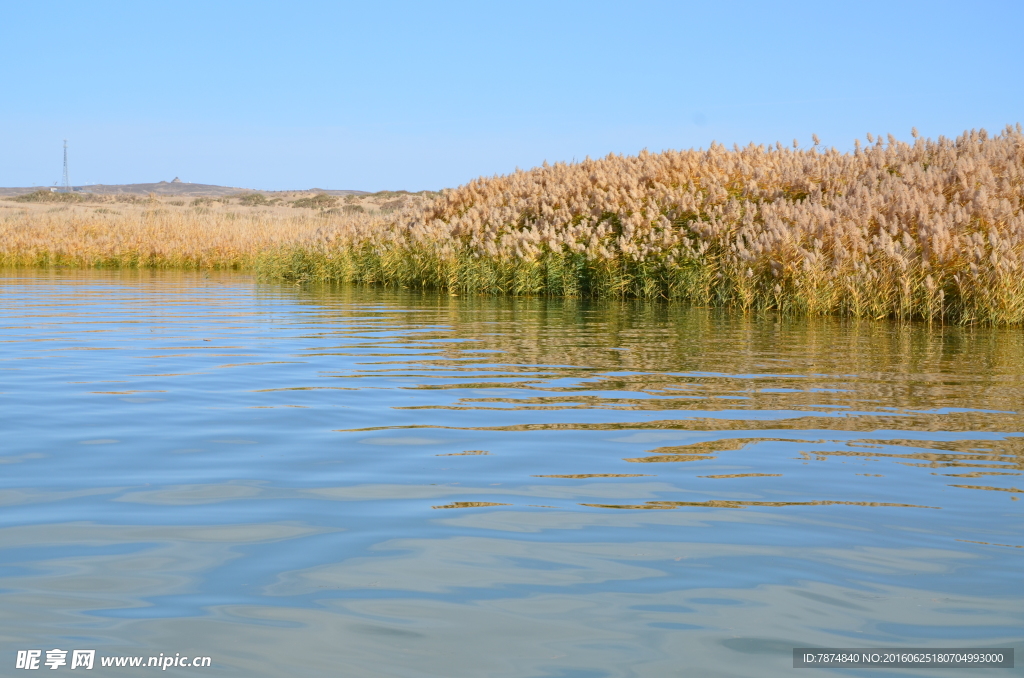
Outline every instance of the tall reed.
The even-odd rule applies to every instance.
[[[703,306],[962,323],[1013,324],[1024,322],[1024,137],[1018,124],[995,136],[972,130],[955,139],[899,141],[890,136],[844,154],[833,149],[751,145],[730,150],[716,144],[705,150],[638,154],[548,166],[475,181],[448,192],[418,212],[373,229],[325,228],[293,250],[261,260],[261,270],[276,277],[368,282],[482,293],[678,299]]]

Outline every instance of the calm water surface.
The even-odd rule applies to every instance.
[[[209,654],[212,675],[569,678],[693,676],[790,676],[793,646],[1024,646],[1024,384],[1024,332],[827,321],[779,321],[653,305],[438,297],[392,291],[260,285],[239,275],[7,272],[0,280],[0,675],[13,675],[16,649],[89,648],[102,655]],[[922,675],[910,670],[806,670],[798,675]],[[97,668],[96,675],[130,675],[140,670]],[[171,669],[165,675],[196,675],[195,669]]]

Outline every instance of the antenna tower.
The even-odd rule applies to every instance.
[[[63,148],[64,152],[63,167],[63,192],[71,192],[71,188],[69,179],[68,164],[67,141],[65,138]]]

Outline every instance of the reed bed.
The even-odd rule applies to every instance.
[[[1024,137],[1019,124],[993,136],[975,129],[955,139],[901,141],[871,137],[848,154],[814,144],[811,148],[754,145],[607,157],[478,179],[424,203],[370,215],[324,216],[297,221],[196,218],[184,224],[156,218],[124,224],[84,220],[52,228],[9,220],[0,226],[1,262],[34,264],[231,266],[252,268],[265,277],[282,280],[369,283],[466,293],[667,299],[699,305],[796,314],[908,319],[961,324],[1021,324],[1024,320]],[[131,243],[108,242],[114,230]],[[103,251],[139,253],[103,257]]]
[[[1018,125],[993,136],[974,130],[954,139],[899,141],[890,136],[845,154],[832,149],[752,145],[729,150],[717,144],[706,150],[608,157],[479,179],[441,196],[423,210],[370,232],[326,228],[278,261],[265,261],[266,271],[277,276],[432,287],[458,292],[678,299],[699,305],[816,315],[827,314],[964,323],[1015,324],[1024,321],[1024,138]]]
[[[176,211],[156,209],[112,213],[101,210],[26,211],[0,218],[0,265],[17,266],[97,268],[251,269],[260,255],[266,251],[294,245],[299,237],[312,237],[323,224],[322,219],[306,217],[286,218],[231,213],[205,214],[200,211]]]

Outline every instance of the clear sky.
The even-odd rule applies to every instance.
[[[132,183],[174,179],[262,189],[436,189],[549,161],[722,143],[810,142],[812,132],[844,151],[870,131],[908,139],[912,125],[927,136],[954,136],[970,128],[999,129],[1024,120],[1024,1],[932,1],[668,2],[531,2],[216,2],[7,2],[0,17],[0,186],[50,185],[61,178],[62,139],[69,139],[71,183]]]

